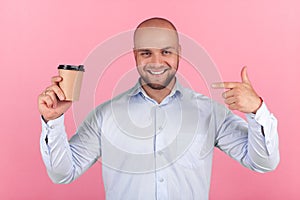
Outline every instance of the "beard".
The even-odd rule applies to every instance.
[[[168,73],[167,77],[163,80],[156,79],[152,77],[147,76],[149,75],[145,75],[139,74],[141,75],[141,79],[143,82],[145,84],[151,88],[152,89],[157,90],[161,90],[166,88],[171,82],[175,77],[177,70],[172,70],[172,68],[168,68],[170,69],[166,70],[171,72],[166,72],[164,73]]]
[[[150,81],[152,80],[149,80],[149,79],[145,77],[141,77],[146,84],[152,89],[156,90],[160,90],[164,89],[168,86],[175,76],[175,73],[173,73],[167,77],[162,83],[155,83]]]

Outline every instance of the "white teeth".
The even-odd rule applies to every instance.
[[[155,75],[159,75],[164,73],[165,71],[166,70],[158,71],[153,71],[149,70],[150,73]]]

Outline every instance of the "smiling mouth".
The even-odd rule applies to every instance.
[[[160,75],[167,71],[167,69],[164,69],[159,71],[147,70],[150,74],[155,75]]]

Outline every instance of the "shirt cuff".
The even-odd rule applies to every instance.
[[[257,127],[254,129],[258,130],[259,129],[263,129],[264,133],[265,143],[269,154],[272,154],[274,150],[277,145],[277,139],[276,139],[278,134],[277,131],[277,121],[275,117],[273,115],[268,109],[265,103],[263,102],[261,106],[257,111],[256,114],[251,113],[247,114],[247,118],[249,123],[252,127]]]
[[[61,137],[65,138],[67,137],[66,134],[62,134],[62,131],[63,133],[65,128],[64,125],[64,115],[61,116],[53,120],[50,120],[46,123],[42,117],[41,116],[42,130],[42,138],[43,138],[46,145],[50,145],[48,144],[52,142],[51,141],[55,140],[55,138],[59,138]]]
[[[263,102],[261,106],[258,110],[255,115],[255,118],[254,118],[256,121],[262,125],[266,125],[267,122],[269,118],[271,113],[270,112],[267,107],[265,103]]]
[[[45,130],[46,132],[52,129],[56,129],[55,128],[64,126],[64,115],[61,115],[61,116],[53,120],[50,120],[46,123],[41,115],[41,120],[43,131]]]
[[[246,114],[247,118],[253,119],[261,125],[263,126],[266,125],[268,119],[270,115],[270,113],[265,103],[263,101],[261,107],[257,110],[256,114],[250,113]]]
[[[51,161],[50,157],[52,149],[55,145],[60,138],[66,138],[66,134],[62,134],[62,129],[64,132],[64,114],[56,119],[48,121],[47,124],[44,120],[42,116],[40,117],[42,126],[42,132],[40,140],[40,148],[45,165],[50,169],[52,165],[51,166]]]

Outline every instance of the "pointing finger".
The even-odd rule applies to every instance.
[[[220,82],[218,83],[214,83],[212,84],[212,88],[217,89],[231,89],[236,87],[241,83],[233,82]]]

